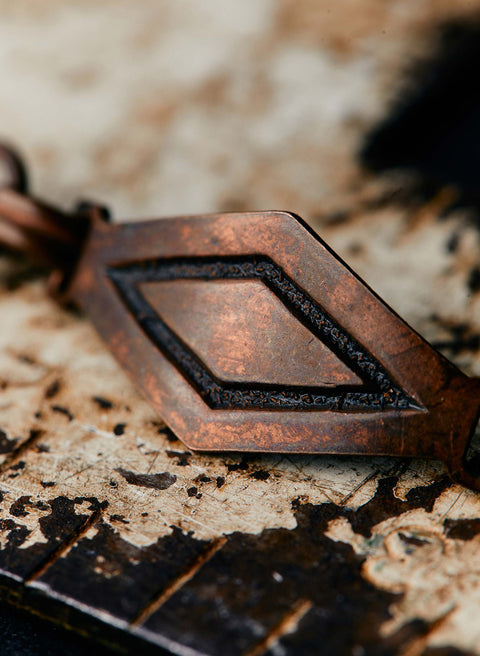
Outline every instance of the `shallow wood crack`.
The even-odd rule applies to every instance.
[[[200,555],[200,556],[188,569],[160,594],[152,599],[137,615],[130,623],[134,627],[144,624],[149,617],[159,608],[165,603],[182,587],[193,578],[199,569],[207,562],[223,547],[227,540],[223,537],[213,541],[208,549]]]
[[[246,656],[260,656],[266,652],[284,636],[294,632],[297,628],[299,623],[312,607],[313,603],[309,600],[302,599],[298,601],[284,616],[280,622],[266,635],[264,639],[248,652]]]
[[[60,542],[55,549],[48,554],[46,558],[41,561],[29,574],[25,579],[25,583],[30,583],[44,574],[46,570],[50,567],[76,543],[101,517],[102,513],[102,508],[100,507],[93,511],[91,515],[87,519],[78,529],[71,532],[66,539]]]

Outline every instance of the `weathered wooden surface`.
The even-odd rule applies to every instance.
[[[181,653],[232,654],[479,654],[480,496],[449,482],[438,463],[351,458],[214,456],[188,453],[132,388],[85,318],[57,306],[46,294],[45,281],[23,263],[3,256],[0,261],[0,560],[2,597],[104,641],[131,650],[140,644]],[[2,131],[23,144],[34,163],[39,189],[61,201],[80,194],[110,201],[120,216],[274,207],[297,210],[397,311],[468,373],[480,375],[478,268],[479,232],[471,211],[452,209],[453,193],[446,189],[416,204],[395,177],[375,179],[360,170],[355,153],[370,128],[384,115],[407,58],[427,52],[434,42],[435,25],[452,18],[470,20],[470,3],[366,2],[353,7],[347,2],[211,2],[205,14],[175,3],[112,4],[106,1],[64,9],[51,0],[34,9],[23,3],[0,3],[2,14],[0,68],[7,91],[0,100]],[[37,97],[37,116],[32,119],[31,96]]]
[[[405,463],[382,459],[329,459],[321,457],[228,457],[191,454],[165,428],[129,384],[98,339],[87,320],[59,308],[47,298],[43,279],[27,282],[12,290],[15,268],[21,265],[4,258],[2,298],[2,381],[1,550],[2,585],[17,602],[94,632],[83,613],[171,647],[177,642],[205,653],[280,653],[315,653],[329,638],[332,654],[360,644],[365,650],[390,648],[392,654],[408,645],[418,654],[425,644],[457,644],[475,653],[477,630],[470,616],[478,609],[479,495],[450,484],[439,466],[422,462]],[[424,228],[445,244],[450,228],[431,216]],[[329,229],[330,242],[341,241],[344,227]],[[375,213],[367,218],[371,229],[375,227]],[[43,597],[56,600],[50,608]],[[451,292],[458,300],[460,288]]]

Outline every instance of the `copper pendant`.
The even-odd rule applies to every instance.
[[[41,255],[53,268],[52,280],[57,293],[83,307],[120,363],[177,436],[193,450],[382,455],[442,459],[454,477],[479,490],[480,479],[468,470],[465,456],[480,412],[480,380],[465,376],[400,318],[296,215],[284,212],[241,213],[172,218],[131,224],[110,224],[101,208],[86,204],[70,217],[8,189],[0,190],[0,241]],[[10,234],[17,229],[16,243]]]

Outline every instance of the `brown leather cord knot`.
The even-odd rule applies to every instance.
[[[0,144],[0,163],[7,173],[4,185],[0,187],[0,244],[10,250],[27,254],[38,263],[52,269],[51,290],[54,294],[58,291],[66,275],[72,271],[78,259],[88,228],[88,218],[84,208],[69,214],[27,195],[28,187],[28,177],[21,158],[12,148]]]

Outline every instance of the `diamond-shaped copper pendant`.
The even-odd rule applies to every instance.
[[[95,220],[70,289],[70,296],[87,312],[113,352],[173,431],[192,449],[202,450],[391,455],[436,458],[445,461],[453,473],[472,486],[476,482],[464,469],[464,455],[480,409],[480,384],[459,371],[407,325],[339,259],[301,219],[284,211],[175,218],[116,226]]]
[[[447,464],[452,475],[473,488],[480,489],[480,477],[470,470],[465,457],[480,411],[480,379],[468,378],[407,325],[339,259],[299,217],[285,212],[269,212],[183,217],[141,223],[112,225],[103,220],[101,207],[87,205],[70,216],[24,195],[29,182],[22,162],[14,152],[0,145],[0,162],[6,163],[10,178],[9,188],[0,189],[0,243],[32,254],[52,268],[51,287],[84,308],[119,361],[174,432],[192,449],[333,454],[359,454],[438,458]]]

